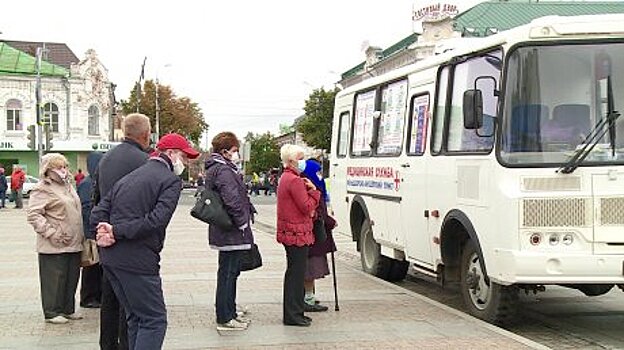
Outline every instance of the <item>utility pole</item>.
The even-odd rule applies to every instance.
[[[141,67],[141,71],[139,79],[137,85],[137,102],[136,113],[140,113],[141,90],[141,85],[144,78],[144,71],[147,57],[144,57],[144,59],[143,63]]]
[[[160,124],[159,117],[160,113],[159,98],[159,82],[158,78],[156,78],[155,87],[155,123],[156,141],[155,139],[156,143],[160,137]]]
[[[42,144],[43,138],[43,130],[42,126],[44,121],[42,120],[41,101],[41,78],[40,74],[41,66],[42,55],[45,48],[38,47],[36,51],[36,108],[37,136],[38,162],[40,166],[43,154],[43,148]]]

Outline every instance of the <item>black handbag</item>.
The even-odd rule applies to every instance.
[[[315,244],[318,243],[322,243],[326,241],[327,237],[327,233],[324,220],[322,218],[318,218],[314,221],[313,226],[313,231],[315,238]]]
[[[259,250],[258,246],[254,243],[250,249],[245,251],[241,260],[241,271],[248,271],[256,269],[262,266],[262,257]]]
[[[224,230],[231,230],[235,228],[231,219],[224,207],[223,202],[219,194],[215,191],[213,189],[212,183],[208,183],[202,192],[190,213],[192,217],[207,223],[211,225],[215,225]]]

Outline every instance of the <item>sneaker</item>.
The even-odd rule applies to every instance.
[[[45,319],[46,324],[47,323],[56,324],[65,324],[69,322],[69,320],[63,316],[60,315],[49,319]]]
[[[239,322],[244,323],[249,325],[252,322],[251,319],[243,315],[239,315],[237,312],[237,317],[235,319]]]
[[[78,314],[74,313],[72,314],[67,315],[63,315],[64,317],[65,318],[71,320],[80,320],[84,318],[84,317]]]
[[[217,324],[217,331],[239,331],[246,330],[249,324],[241,322],[236,319],[233,319],[223,324]]]
[[[240,312],[241,315],[247,315],[249,312],[248,308],[246,306],[239,304],[237,304],[236,307],[237,316]]]

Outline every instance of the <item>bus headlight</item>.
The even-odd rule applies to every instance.
[[[541,242],[541,234],[539,233],[534,233],[530,235],[529,240],[532,245],[535,246],[539,245]]]
[[[570,245],[574,242],[574,238],[573,234],[569,233],[565,234],[564,234],[562,239],[562,243],[566,245]]]

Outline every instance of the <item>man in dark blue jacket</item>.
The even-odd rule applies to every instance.
[[[126,312],[128,327],[128,341],[130,349],[160,349],[164,340],[167,324],[166,312],[160,275],[160,253],[163,248],[166,228],[170,221],[177,205],[182,187],[180,175],[188,158],[193,159],[199,155],[182,135],[176,134],[169,134],[162,137],[157,145],[158,155],[153,157],[144,165],[118,181],[111,190],[93,210],[91,216],[91,225],[97,225],[97,243],[101,247],[100,258],[104,271]]]
[[[106,153],[100,162],[98,169],[93,175],[93,206],[97,205],[102,197],[110,191],[115,183],[128,174],[146,163],[148,158],[146,151],[149,147],[151,130],[149,118],[142,114],[134,113],[126,116],[123,121],[122,127],[124,134],[124,139],[122,143]],[[128,350],[128,344],[125,314],[107,278],[103,274],[100,319],[100,346],[102,350]],[[95,239],[95,229],[93,228],[84,234],[88,238]]]

